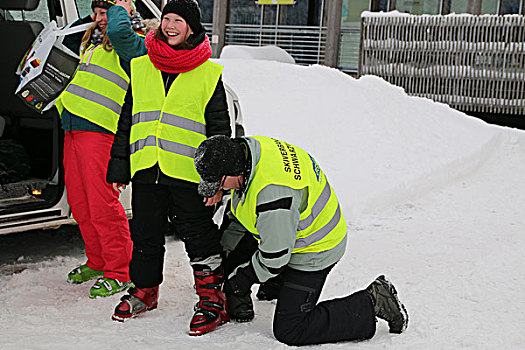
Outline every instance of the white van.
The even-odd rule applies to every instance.
[[[60,126],[60,120],[55,107],[42,114],[33,111],[14,95],[19,79],[15,73],[19,62],[38,34],[53,18],[61,27],[91,13],[91,0],[0,0],[0,43],[2,47],[0,55],[0,234],[43,228],[54,228],[67,223],[74,223],[68,203],[64,184],[62,160],[63,132]],[[241,113],[237,97],[231,88],[225,84],[231,118],[232,131],[234,135],[242,135]],[[159,1],[145,0],[135,0],[135,7],[144,19],[160,18]],[[129,217],[131,213],[131,190],[129,186],[121,195],[120,199]]]

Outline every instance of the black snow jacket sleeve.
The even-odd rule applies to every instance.
[[[208,137],[216,135],[225,135],[231,138],[231,130],[226,93],[221,77],[218,82],[215,90],[211,98],[206,107],[205,112],[206,132]]]
[[[119,119],[117,129],[111,150],[106,177],[106,181],[111,184],[114,183],[128,184],[131,180],[130,159],[130,148],[129,146],[130,134],[132,123],[132,110],[133,102],[131,82],[130,81]]]

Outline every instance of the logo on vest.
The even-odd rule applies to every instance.
[[[316,175],[317,181],[319,182],[320,180],[321,170],[314,158],[309,154],[308,154],[312,162],[313,170]]]
[[[301,180],[302,176],[301,175],[300,163],[295,149],[293,145],[287,144],[275,139],[272,139],[279,150],[282,159],[283,167],[284,172],[289,173],[293,172],[295,180]]]

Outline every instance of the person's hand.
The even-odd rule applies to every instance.
[[[126,185],[125,184],[117,183],[113,183],[112,186],[114,190],[120,193],[122,193],[120,192],[126,188]]]
[[[206,206],[210,206],[214,205],[222,200],[223,192],[222,190],[219,190],[214,197],[206,198],[204,199],[205,205]]]
[[[130,0],[116,0],[116,2],[115,6],[120,6],[124,8],[125,8],[129,15],[130,16],[134,14],[135,12],[135,11],[132,5],[132,1]]]

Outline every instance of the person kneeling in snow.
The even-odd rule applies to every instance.
[[[384,276],[380,276],[365,289],[345,297],[317,303],[328,274],[345,252],[347,236],[347,227],[335,194],[326,177],[313,157],[298,147],[269,137],[245,137],[233,139],[219,135],[203,141],[195,153],[195,166],[201,178],[198,189],[199,194],[207,198],[208,206],[216,203],[222,199],[222,190],[231,190],[231,214],[233,221],[223,223],[223,241],[227,253],[224,289],[231,318],[237,321],[250,321],[253,317],[253,305],[251,299],[251,286],[256,283],[263,283],[279,275],[280,285],[273,322],[273,331],[277,340],[289,345],[305,345],[344,341],[370,339],[376,331],[376,317],[387,320],[391,333],[401,333],[407,328],[408,316],[405,308],[398,299],[396,289]]]

